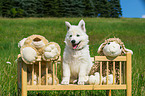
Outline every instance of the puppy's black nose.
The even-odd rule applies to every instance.
[[[71,43],[73,44],[77,41],[74,40],[72,40]]]

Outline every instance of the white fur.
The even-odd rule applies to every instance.
[[[68,22],[65,22],[68,31],[66,35],[65,42],[66,44],[63,55],[63,79],[61,83],[62,84],[69,84],[70,81],[73,81],[77,79],[78,77],[78,84],[82,84],[81,85],[85,83],[86,82],[86,78],[88,75],[90,71],[93,64],[92,63],[90,56],[89,49],[89,45],[87,45],[89,40],[88,39],[88,35],[86,34],[85,23],[83,20],[81,20],[78,25],[79,26],[72,25]],[[78,46],[74,49],[71,42],[73,40],[75,40],[75,44],[78,44]],[[77,36],[78,35],[80,36]]]
[[[37,54],[35,50],[31,47],[25,47],[22,52],[23,52],[23,57],[26,61],[31,62],[35,60],[37,56]]]

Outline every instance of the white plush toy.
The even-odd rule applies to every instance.
[[[129,53],[133,54],[132,50],[126,49],[124,43],[118,38],[110,38],[106,40],[105,41],[105,42],[101,44],[99,48],[98,47],[98,52],[101,56],[105,56],[109,59],[112,60],[116,58],[117,56],[126,54],[127,52],[131,52]],[[112,84],[113,82],[113,74],[112,76],[113,72],[113,63],[111,62],[109,62],[109,67],[108,80],[108,84]],[[119,73],[120,75],[119,71],[120,73],[119,69],[120,71],[119,67],[119,63],[117,62],[116,61],[115,68],[116,66],[115,71],[115,82],[113,83],[119,83]],[[94,64],[92,67],[92,68],[90,72],[91,76],[92,74],[91,78],[93,78],[95,72],[100,72],[100,70],[99,65],[101,64]],[[106,83],[106,78],[107,80],[106,75],[106,70],[107,72],[106,67],[106,62],[103,62],[102,71],[103,71],[102,74],[104,76],[103,81],[103,83]],[[98,78],[94,79],[97,80],[97,79]]]
[[[101,55],[106,56],[110,59],[114,59],[116,57],[120,55],[126,54],[127,52],[131,52],[129,53],[133,54],[133,51],[125,48],[125,46],[123,42],[118,38],[110,38],[106,40],[105,41],[105,42],[101,44],[99,48],[98,49],[98,53]]]
[[[127,52],[131,52],[129,53],[133,54],[133,51],[126,48],[125,47],[124,43],[118,38],[117,38],[113,37],[115,38],[110,38],[104,41],[106,42],[102,43],[98,49],[98,53],[103,56],[105,56],[109,59],[112,60],[116,58],[117,56],[126,54]],[[109,62],[109,72],[108,79],[108,83],[110,82],[111,85],[113,82],[113,74],[112,76],[113,72],[113,67],[112,62]],[[120,72],[119,69],[120,71],[119,66],[119,62],[116,62],[115,67],[116,67],[115,70],[115,79],[116,83],[119,83],[119,76]],[[104,65],[102,69],[103,71],[103,77],[105,74],[105,79],[106,77],[106,68]]]
[[[88,83],[91,85],[96,85],[100,84],[100,76],[99,72],[96,72],[95,75],[93,75],[89,76]],[[103,80],[104,80],[102,76],[102,79],[101,84]]]
[[[43,60],[48,61],[54,59],[56,59],[60,54],[60,47],[57,43],[53,42],[48,42],[48,40],[44,37],[40,35],[32,35],[27,38],[22,39],[18,44],[18,47],[21,48],[21,56],[24,62],[28,64],[31,64],[35,62],[38,56],[42,56]]]
[[[31,65],[28,64],[32,64],[35,63],[37,64],[34,64],[34,85],[38,84],[38,75],[39,71],[38,69],[39,67],[37,63],[39,63],[37,62],[36,62],[38,57],[41,57],[42,60],[41,65],[42,63],[41,67],[42,77],[41,82],[44,83],[45,83],[46,78],[45,74],[47,73],[45,73],[46,67],[46,62],[44,61],[49,61],[57,59],[60,54],[61,48],[60,50],[60,46],[57,43],[53,42],[48,42],[48,40],[44,37],[40,35],[32,35],[28,37],[23,39],[18,43],[18,47],[22,49],[20,49],[21,55],[21,57],[23,61],[27,64],[28,68],[27,71],[28,69],[28,78],[27,82],[28,84],[32,84],[32,72],[31,74],[32,70]],[[48,84],[52,84],[52,75],[50,74],[48,74]],[[52,73],[51,62],[48,62],[51,64],[48,64],[49,68],[48,70]],[[59,82],[58,78],[55,75],[55,84],[58,84]]]
[[[113,84],[113,74],[109,74],[111,75],[108,75],[108,84]],[[103,83],[106,84],[107,82],[107,77],[106,75],[103,79]],[[116,82],[116,78],[114,82],[115,84]]]

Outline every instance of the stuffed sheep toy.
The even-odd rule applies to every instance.
[[[124,43],[118,38],[117,38],[113,37],[115,38],[110,38],[104,41],[106,42],[102,43],[98,49],[98,53],[102,56],[106,56],[108,59],[112,60],[116,58],[117,56],[126,54],[127,52],[131,52],[129,53],[133,54],[132,50],[130,50],[126,48],[125,47]],[[108,80],[108,84],[111,83],[109,84],[113,83],[113,74],[112,76],[113,72],[113,62],[109,62],[109,71]],[[115,74],[116,83],[119,83],[119,73],[120,75],[119,71],[120,73],[119,66],[119,62],[117,63],[116,61],[115,68],[116,66],[115,71],[116,71]],[[93,73],[98,72],[100,71],[99,68],[99,64],[94,64],[92,67],[90,74],[95,74]],[[104,78],[104,82],[102,83],[106,83],[106,70],[107,72],[106,68],[107,70],[106,66],[102,66],[102,70],[103,70],[102,74]],[[107,64],[105,63],[107,62],[103,62],[103,65]]]
[[[104,41],[106,42],[102,43],[98,49],[98,53],[102,56],[106,56],[108,59],[113,59],[120,55],[123,55],[127,53],[127,52],[131,52],[129,53],[133,54],[132,50],[126,49],[124,43],[118,38],[117,38],[113,37],[115,38],[110,38]]]
[[[57,43],[53,42],[48,42],[48,40],[44,37],[40,35],[32,35],[28,37],[23,39],[18,43],[18,47],[20,48],[21,56],[22,60],[27,64],[28,68],[27,71],[28,69],[28,78],[27,83],[29,84],[33,83],[31,82],[32,77],[31,75],[32,69],[30,64],[36,63],[38,63],[34,65],[35,72],[34,73],[34,85],[38,84],[38,76],[39,72],[38,67],[39,69],[38,62],[36,62],[39,56],[40,58],[41,56],[42,62],[41,68],[42,72],[42,77],[43,77],[41,82],[44,83],[45,81],[46,76],[45,76],[46,61],[50,61],[50,64],[48,64],[48,70],[51,74],[52,72],[51,61],[54,60],[56,60],[60,54],[61,48],[60,50],[60,46]],[[47,78],[48,78],[48,84],[52,84],[52,76],[49,74]],[[55,82],[57,83],[59,82],[57,77],[55,77]]]
[[[32,35],[27,38],[22,39],[19,43],[18,45],[21,49],[20,48],[21,52],[21,56],[23,60],[26,64],[30,64],[35,63],[36,60],[38,56],[42,56],[43,60],[46,61],[52,60],[57,58],[60,54],[60,47],[57,43],[53,42],[48,42],[48,40],[44,37],[40,35]]]

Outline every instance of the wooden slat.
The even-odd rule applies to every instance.
[[[19,53],[17,60],[17,76],[18,84],[18,88],[21,88],[21,78],[20,80],[21,76],[21,73],[22,61],[20,57],[20,55]]]
[[[55,73],[57,77],[57,61],[55,61],[55,71],[56,69]]]
[[[121,82],[122,78],[121,75],[122,77],[122,62],[120,61],[119,65],[120,65],[119,69],[120,67],[120,74],[119,79],[120,77],[120,86],[121,84],[122,80]]]
[[[112,60],[107,59],[106,56],[95,56],[95,62],[98,61],[126,61],[126,56],[119,56],[116,58]]]
[[[123,81],[124,79],[123,83],[126,84],[126,79],[125,81],[126,77],[126,62],[124,62],[123,67]]]
[[[132,96],[131,92],[132,90],[132,86],[131,88],[132,84],[131,86],[132,83],[132,79],[131,81],[132,76],[131,72],[132,74],[131,69],[132,69],[131,64],[131,53],[127,53],[127,58],[126,71],[127,79],[126,77],[127,90],[127,96]]]
[[[106,82],[107,82],[106,84],[108,85],[108,77],[109,67],[109,62],[107,60],[107,78]]]
[[[115,84],[115,61],[113,61],[113,84]]]
[[[94,85],[94,90],[113,90],[122,89],[126,89],[126,85]]]
[[[41,61],[39,61],[39,79],[38,82],[39,80],[39,85],[41,85]]]
[[[25,63],[23,61],[22,66],[22,96],[27,96],[27,67]]]
[[[100,62],[100,85],[102,85],[102,81],[101,83],[102,79],[102,62]]]
[[[46,85],[48,86],[44,85],[35,85],[31,86],[33,85],[28,85],[27,88],[28,92],[29,91],[37,90],[35,91],[44,90],[107,90],[112,89],[110,90],[115,89],[113,90],[122,89],[126,89],[126,85]]]
[[[53,62],[53,77],[52,75],[53,79],[53,85],[55,85],[55,62]]]
[[[48,64],[50,63],[46,62],[46,79],[45,77],[46,81],[46,85],[48,85]]]
[[[34,64],[32,64],[32,85],[34,85]]]

